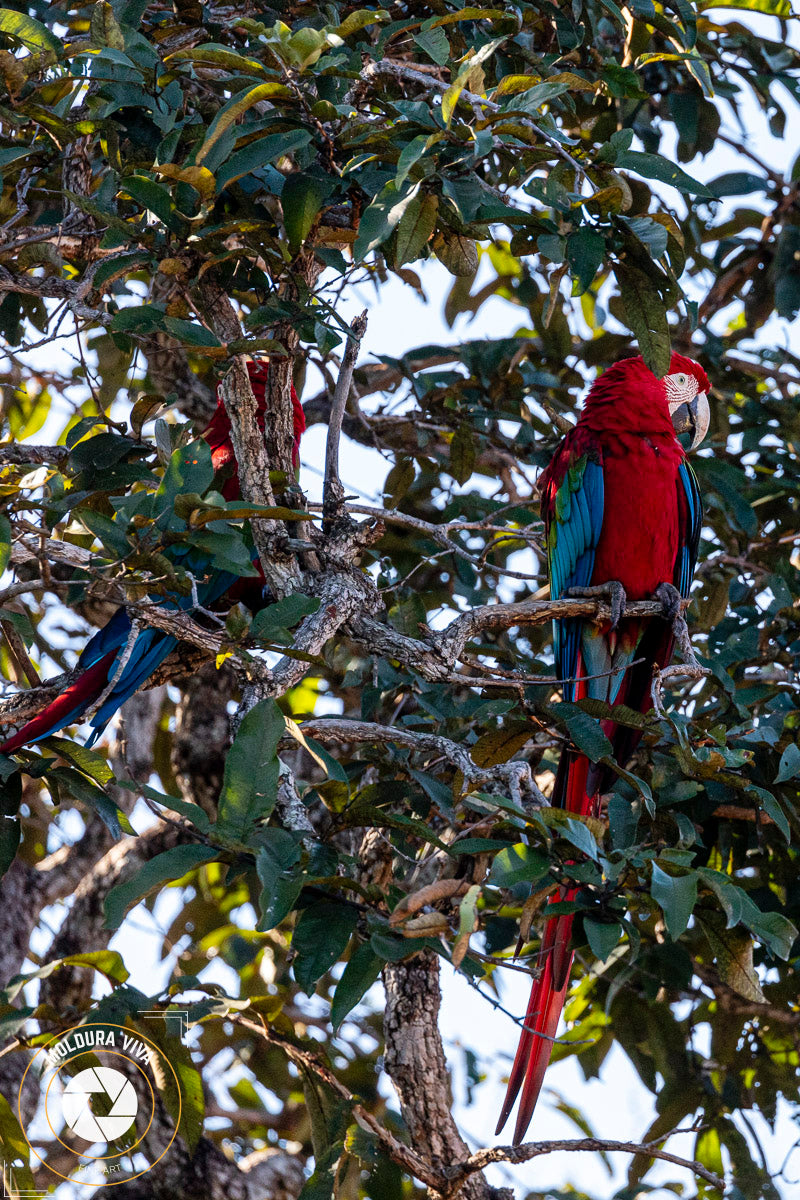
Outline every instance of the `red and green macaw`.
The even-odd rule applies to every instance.
[[[81,653],[78,664],[82,672],[68,688],[40,713],[0,746],[0,753],[9,754],[25,745],[39,741],[78,721],[103,699],[90,719],[91,733],[86,744],[91,745],[99,738],[108,722],[121,705],[142,686],[179,643],[175,637],[153,628],[142,629],[131,647],[127,647],[132,624],[128,611],[120,607],[104,628],[94,635]],[[195,603],[204,608],[212,607],[232,590],[236,595],[250,581],[214,566],[210,556],[196,546],[188,547],[176,542],[165,549],[164,553],[198,580],[196,597],[181,597],[162,601],[166,606],[190,611]],[[238,500],[240,495],[237,465],[231,441],[230,422],[222,399],[218,397],[217,409],[202,436],[211,449],[211,462],[214,472],[233,467],[220,489],[225,500]],[[258,417],[263,421],[266,408],[266,384],[270,370],[267,363],[248,362],[248,371],[257,406]],[[303,409],[292,386],[294,446],[293,459],[297,468],[300,438],[306,426]],[[192,443],[184,449],[186,465],[192,466],[192,448]],[[264,577],[256,556],[254,565],[260,578],[263,592]],[[117,678],[113,679],[124,654],[128,657]],[[107,695],[103,695],[112,679],[114,683]]]
[[[613,619],[602,626],[580,617],[554,622],[554,652],[558,677],[565,680],[564,699],[572,702],[588,697],[646,712],[650,707],[653,668],[666,666],[673,652],[673,621],[689,591],[697,556],[702,517],[698,484],[675,433],[691,430],[692,449],[704,439],[709,423],[708,378],[697,362],[673,353],[668,375],[658,380],[639,356],[618,362],[594,382],[578,422],[562,442],[540,480],[541,509],[545,527],[551,597],[607,595]],[[560,915],[546,921],[538,958],[539,976],[535,979],[497,1130],[501,1130],[521,1090],[521,1097],[513,1144],[517,1145],[526,1132],[541,1088],[567,992],[573,956],[571,947],[572,915]],[[610,784],[609,770],[568,749],[561,755],[551,803],[585,816],[597,812],[600,794]],[[607,720],[601,724],[621,765],[630,756],[641,734]],[[623,616],[626,602],[655,598],[664,605],[664,617],[632,618]],[[562,888],[552,902],[573,900],[577,890]]]

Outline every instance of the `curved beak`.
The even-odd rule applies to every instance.
[[[691,451],[701,444],[707,434],[710,422],[710,409],[707,394],[700,391],[691,402],[682,404],[672,410],[671,415],[674,429],[676,433],[691,432],[691,443],[689,449]]]

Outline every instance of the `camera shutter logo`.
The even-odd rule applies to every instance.
[[[62,1094],[62,1110],[66,1123],[77,1136],[90,1143],[110,1142],[123,1136],[135,1121],[138,1108],[138,1100],[132,1082],[118,1070],[105,1066],[96,1066],[80,1071],[69,1083]],[[110,1105],[107,1115],[100,1115],[92,1109],[92,1099],[101,1097]]]

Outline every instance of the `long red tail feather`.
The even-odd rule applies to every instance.
[[[108,673],[118,653],[117,646],[85,672],[69,687],[7,741],[0,745],[0,753],[11,754],[24,745],[61,728],[68,723],[69,714],[74,713],[73,720],[78,720],[101,694],[108,681]]]
[[[563,915],[549,919],[545,926],[539,954],[540,973],[533,983],[523,1030],[510,1075],[506,1094],[496,1130],[499,1134],[521,1091],[520,1104],[512,1143],[517,1146],[522,1140],[532,1117],[551,1055],[560,1017],[565,1003],[573,958],[570,947],[573,915]],[[591,766],[589,760],[572,750],[565,750],[562,754],[553,790],[552,803],[572,812],[587,815],[595,802],[587,790],[587,777]],[[576,890],[562,888],[552,902],[570,901],[576,896]],[[578,694],[586,689],[579,686]]]

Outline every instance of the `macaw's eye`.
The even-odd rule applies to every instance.
[[[681,386],[685,386],[687,379],[686,375],[680,373],[677,377],[677,383]]]

